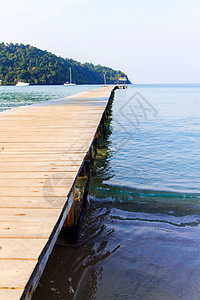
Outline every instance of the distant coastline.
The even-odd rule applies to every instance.
[[[18,81],[27,82],[31,85],[60,85],[69,80],[69,68],[71,68],[73,76],[72,80],[76,82],[76,84],[104,84],[104,74],[106,77],[106,84],[116,84],[119,76],[124,76],[127,80],[127,84],[131,83],[126,74],[119,70],[114,70],[108,67],[98,65],[94,65],[91,63],[81,63],[72,59],[64,58],[55,55],[49,52],[41,50],[30,45],[18,44],[11,44],[0,43],[0,75],[1,85],[15,85]]]

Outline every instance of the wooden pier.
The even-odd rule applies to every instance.
[[[87,92],[83,92],[60,100],[44,102],[36,105],[14,108],[0,113],[0,237],[0,300],[31,299],[33,293],[36,288],[50,254],[64,223],[73,222],[73,214],[69,218],[69,212],[73,211],[74,195],[74,187],[79,174],[96,135],[100,124],[108,106],[114,87],[108,86]]]

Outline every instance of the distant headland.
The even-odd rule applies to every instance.
[[[122,71],[110,69],[112,68],[99,65],[94,65],[91,63],[81,63],[72,59],[64,58],[55,55],[50,52],[41,50],[30,45],[18,44],[9,43],[11,44],[0,43],[0,82],[4,85],[14,85],[19,81],[29,82],[32,85],[60,85],[69,80],[69,68],[72,67],[73,76],[73,80],[75,80],[76,84],[104,84],[104,74],[106,74],[106,80],[107,84],[116,84],[117,82],[118,76],[123,76],[127,78],[127,83],[131,83],[126,75]]]

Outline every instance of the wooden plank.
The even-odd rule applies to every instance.
[[[46,165],[41,166],[39,165],[34,165],[32,164],[31,166],[25,165],[11,166],[13,165],[0,166],[1,171],[6,172],[14,171],[17,172],[56,172],[71,172],[78,171],[80,167],[81,166],[76,166],[58,165],[50,165],[52,166]]]
[[[67,151],[76,150],[86,151],[90,145],[89,141],[88,141],[84,139],[79,139],[76,137],[69,143],[60,142],[55,140],[55,142],[45,142],[45,141],[38,143],[39,142],[32,143],[34,142],[21,142],[21,143],[17,140],[16,142],[12,142],[4,141],[6,142],[1,141],[0,143],[0,147],[4,147],[4,149],[3,154],[4,152],[5,154],[8,149],[15,149],[19,148],[29,150],[35,149],[36,150],[44,149],[49,150],[53,149],[58,150],[63,150]]]
[[[29,178],[15,178],[17,179],[9,178],[4,178],[0,180],[0,187],[7,186],[11,187],[15,186],[17,187],[24,186],[28,187],[37,186],[54,187],[71,187],[74,181],[74,178],[56,178],[52,177],[52,178],[41,179]]]
[[[21,238],[17,239],[18,238],[12,239],[13,238],[10,239],[0,238],[0,260],[7,259],[33,260],[37,260],[40,255],[41,251],[41,247],[42,249],[45,242],[49,241],[46,239],[35,239],[25,239]],[[12,246],[15,245],[15,247]]]
[[[6,153],[8,154],[0,155],[0,162],[23,162],[21,161],[27,162],[31,161],[30,162],[34,161],[34,162],[38,161],[41,162],[56,162],[54,161],[60,162],[65,161],[69,161],[73,162],[78,160],[82,162],[85,155],[85,153],[64,154],[57,153],[53,154],[48,154],[48,155],[41,153],[42,154],[36,153],[38,154],[18,153]]]
[[[24,167],[39,167],[42,169],[43,167],[50,166],[48,167],[57,166],[62,166],[69,167],[69,169],[73,166],[78,166],[79,168],[82,162],[81,160],[68,160],[66,161],[60,161],[44,162],[32,161],[28,162],[24,161],[23,164]],[[12,163],[8,162],[4,162],[0,160],[0,169],[2,170],[6,168],[8,171],[8,166],[17,167],[22,165],[22,162],[14,161]]]
[[[46,172],[43,171],[39,172],[35,171],[29,172],[31,171],[25,172],[18,172],[12,171],[2,172],[1,170],[0,175],[0,182],[1,180],[1,179],[12,178],[21,179],[25,178],[30,179],[46,179],[50,178],[59,179],[73,179],[75,180],[77,172],[76,171],[56,172],[50,172],[46,171]]]
[[[14,238],[33,239],[48,239],[51,233],[54,226],[53,222],[51,223],[44,223],[40,224],[36,222],[36,220],[33,221],[35,222],[9,222],[11,221],[0,222],[0,238],[4,238],[7,239],[11,238],[16,239]],[[43,247],[46,246],[44,242]],[[1,285],[1,280],[0,282],[0,287]],[[42,252],[42,247],[41,250]],[[31,275],[30,273],[29,276]]]
[[[29,273],[30,275],[33,271],[36,265],[37,261],[35,260],[4,260],[0,260],[0,280],[1,288],[19,288],[23,289],[25,286],[29,278]]]
[[[40,196],[18,196],[13,199],[13,196],[1,196],[0,194],[0,208],[27,208],[31,209],[33,208],[42,209],[47,208],[52,209],[57,208],[62,209],[64,205],[66,202],[66,196],[57,196],[46,193],[46,195]]]
[[[41,185],[37,186],[12,186],[12,188],[8,186],[0,186],[0,193],[1,197],[4,196],[16,197],[21,196],[27,197],[30,196],[30,197],[37,196],[41,196],[39,197],[46,196],[53,196],[62,197],[67,196],[71,188],[71,186],[65,187],[49,186]]]
[[[72,150],[64,148],[42,148],[39,149],[35,148],[24,149],[22,148],[14,148],[2,150],[0,149],[0,156],[4,154],[1,153],[1,151],[5,151],[2,153],[6,153],[6,155],[24,155],[29,156],[28,153],[31,155],[40,155],[59,154],[69,154],[71,155],[76,154],[80,156],[78,157],[83,157],[87,154],[88,150],[86,148],[84,151],[80,149],[74,150],[72,148]]]
[[[63,143],[63,139],[68,139],[72,142],[76,141],[77,140],[81,141],[81,140],[85,141],[85,139],[89,138],[93,138],[94,134],[94,133],[89,134],[85,134],[83,133],[79,139],[78,136],[74,136],[71,134],[65,135],[65,137],[60,137],[55,134],[56,135],[46,136],[47,137],[40,135],[42,136],[23,136],[23,135],[19,137],[10,137],[6,136],[4,137],[0,137],[1,142],[0,143],[14,143],[12,142],[21,143],[39,143],[43,144],[52,143]],[[76,134],[80,133],[80,131],[76,133]]]
[[[11,124],[11,122],[7,122],[7,123],[5,126],[1,119],[0,118],[0,121],[2,132],[11,132],[15,133],[19,131],[19,130],[23,130],[26,132],[40,132],[40,131],[44,132],[48,132],[52,130],[56,130],[61,131],[71,128],[70,129],[72,128],[72,130],[91,128],[95,128],[97,125],[95,121],[87,120],[79,120],[79,122],[78,123],[74,121],[72,125],[72,121],[68,122],[64,122],[66,123],[60,125],[58,124],[53,124],[55,125],[49,124],[35,124],[34,127],[33,127],[28,124],[28,126],[24,127],[23,123],[18,125],[15,122],[15,126],[14,128]]]
[[[58,209],[28,209],[22,208],[24,209],[19,208],[15,208],[11,209],[7,208],[1,208],[0,221],[0,223],[9,220],[9,222],[16,222],[31,223],[37,220],[38,225],[39,224],[55,224],[57,221],[60,215],[60,210]]]
[[[22,294],[24,290],[25,289],[7,289],[3,288],[2,290],[0,287],[0,299],[3,300],[13,300],[20,299]]]

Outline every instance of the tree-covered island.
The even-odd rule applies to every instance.
[[[4,85],[13,85],[17,83],[17,81],[24,81],[34,85],[59,85],[69,80],[69,68],[72,67],[73,79],[78,84],[104,84],[104,75],[106,72],[106,82],[109,84],[113,84],[117,83],[118,74],[127,78],[127,83],[130,83],[127,76],[123,72],[99,65],[94,65],[91,63],[81,63],[72,59],[64,58],[55,55],[49,52],[41,50],[35,47],[28,45],[9,43],[11,44],[0,43],[0,82]]]

